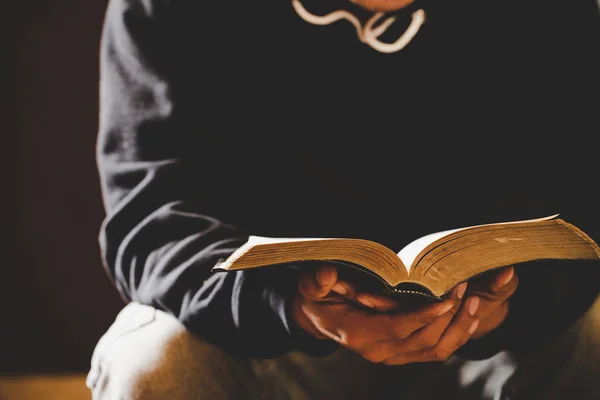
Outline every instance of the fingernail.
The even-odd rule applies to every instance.
[[[472,297],[470,300],[468,307],[468,313],[472,316],[474,316],[478,308],[480,301],[479,297]]]
[[[321,268],[317,270],[317,282],[318,282],[320,286],[326,286],[331,283],[334,277],[331,270],[328,268]]]
[[[373,308],[375,307],[373,303],[373,302],[368,299],[364,298],[358,298],[357,300],[362,304],[367,307],[369,308]]]
[[[514,268],[511,268],[509,272],[499,283],[499,287],[503,287],[507,285],[512,279],[514,275]]]
[[[452,309],[454,305],[453,303],[447,303],[438,311],[438,315],[440,315],[440,316],[446,313]]]
[[[465,281],[458,286],[457,295],[458,299],[462,299],[466,290],[467,286],[467,284]]]
[[[474,320],[468,329],[468,331],[469,335],[473,334],[477,328],[479,324],[479,320],[477,319],[478,320]]]
[[[336,292],[342,295],[345,295],[348,291],[342,284],[338,283],[337,283],[332,287],[332,291]]]

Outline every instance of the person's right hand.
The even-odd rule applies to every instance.
[[[457,286],[452,292],[449,298],[439,303],[428,304],[413,310],[389,312],[379,312],[354,304],[331,289],[340,284],[349,290],[353,290],[351,284],[338,280],[337,270],[332,266],[325,265],[317,269],[316,273],[302,275],[299,279],[299,289],[293,304],[296,323],[303,329],[319,338],[330,338],[354,351],[372,362],[396,365],[418,362],[444,361],[466,342],[477,328],[479,321],[475,316],[477,306],[461,304],[466,288],[466,283]],[[393,308],[390,301],[381,307],[389,310]]]

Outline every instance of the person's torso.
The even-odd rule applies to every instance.
[[[380,240],[396,248],[419,236],[432,231],[499,220],[539,217],[556,213],[581,211],[563,209],[583,184],[596,175],[588,158],[594,150],[589,146],[599,125],[590,125],[593,106],[586,97],[599,82],[585,62],[590,56],[572,41],[586,32],[566,32],[559,25],[557,8],[523,9],[461,1],[451,5],[423,4],[428,18],[415,38],[405,49],[393,54],[380,53],[358,40],[355,28],[346,20],[319,27],[300,18],[288,0],[272,0],[238,7],[238,12],[215,6],[215,14],[205,16],[196,50],[201,74],[198,90],[206,93],[206,109],[202,109],[203,127],[209,134],[222,137],[227,148],[221,171],[237,181],[223,186],[232,191],[230,220],[266,235],[359,236]],[[392,28],[400,33],[409,24],[410,12],[400,14]]]

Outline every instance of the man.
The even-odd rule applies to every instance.
[[[514,4],[456,1],[357,0],[333,2],[270,0],[237,3],[178,0],[110,0],[106,16],[101,51],[101,104],[98,163],[107,215],[99,235],[104,265],[127,305],[96,347],[87,381],[95,399],[338,398],[410,398],[511,399],[597,398],[597,344],[592,335],[597,324],[598,269],[589,264],[538,264],[511,267],[457,286],[445,302],[416,307],[368,290],[329,264],[214,274],[210,268],[242,245],[250,234],[277,237],[362,237],[399,249],[414,238],[440,229],[560,214],[600,240],[600,222],[595,199],[595,149],[586,142],[598,129],[593,102],[598,88],[598,11],[593,1]]]

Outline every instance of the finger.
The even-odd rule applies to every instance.
[[[439,351],[431,350],[436,348],[436,347],[397,354],[380,362],[387,365],[402,365],[421,362],[444,361],[448,359],[463,343],[461,343],[453,352],[437,350]],[[472,331],[475,332],[479,324],[479,320],[475,319],[471,324],[467,333]],[[468,340],[468,336],[464,341]]]
[[[316,301],[324,299],[329,293],[337,281],[337,271],[335,267],[327,265],[316,268],[314,272],[312,271],[301,275],[298,280],[298,287],[301,294],[307,299]]]
[[[316,327],[319,332],[346,347],[362,354],[376,344],[393,341],[397,343],[393,346],[380,346],[383,354],[369,354],[378,359],[388,358],[403,350],[398,343],[408,336],[416,329],[430,323],[454,308],[461,290],[455,288],[453,296],[441,302],[423,306],[410,312],[393,314],[373,313],[346,303],[333,303],[321,301],[303,301],[302,310],[312,324]],[[462,285],[463,291],[466,285]]]
[[[373,313],[347,303],[334,303],[323,301],[303,301],[303,310],[310,320],[322,333],[346,347],[359,352],[374,343],[381,341],[396,340],[407,337],[417,328],[430,322],[447,312],[455,305],[452,299],[448,299],[441,302],[426,306],[412,312],[395,314]]]
[[[443,301],[431,305],[427,305],[411,311],[389,314],[375,314],[379,319],[378,324],[382,329],[386,329],[387,333],[381,336],[382,339],[396,340],[408,338],[411,334],[422,327],[430,324],[441,316],[447,313],[456,306],[456,299],[447,299]]]
[[[499,327],[506,318],[508,314],[509,310],[509,303],[510,302],[506,301],[496,308],[494,312],[490,314],[485,317],[478,317],[480,323],[476,330],[472,335],[471,338],[480,338],[486,335],[486,334]]]
[[[390,296],[364,292],[356,292],[356,289],[352,285],[339,281],[341,287],[341,291],[336,290],[338,283],[334,286],[333,290],[341,294],[348,299],[355,301],[368,308],[378,312],[402,311],[401,310],[403,306],[408,306],[408,304],[404,302],[404,303]],[[461,299],[465,292],[467,286],[467,282],[463,282],[454,289],[455,297]]]
[[[428,307],[420,308],[406,315],[406,320],[402,327],[399,327],[400,338],[405,338],[412,334],[416,331],[432,323],[440,317],[452,311],[453,311],[453,314],[457,312],[460,306],[463,297],[466,292],[468,286],[468,282],[463,282],[453,289],[448,298],[442,302],[435,305],[432,309],[428,309]],[[404,336],[403,335],[408,332],[408,335]]]
[[[379,318],[385,314],[375,314],[355,306],[347,302],[339,303],[325,302],[305,301],[303,304],[303,311],[310,321],[323,335],[356,352],[361,354],[361,349],[367,349],[374,343],[381,341],[388,340],[387,331],[382,328],[382,320]]]
[[[435,347],[446,329],[452,320],[453,315],[460,309],[461,300],[466,290],[467,283],[465,282],[455,288],[446,301],[428,307],[419,309],[416,313],[409,314],[405,313],[393,314],[404,317],[403,321],[399,318],[390,318],[390,322],[395,322],[391,327],[390,333],[384,336],[388,340],[366,341],[364,346],[355,350],[364,357],[373,362],[390,364],[422,361],[427,357],[432,358],[429,353],[422,352],[418,349]],[[405,328],[410,325],[409,318],[420,318],[420,323],[424,325],[411,333],[411,328]],[[380,321],[374,326],[386,326],[385,321]],[[433,310],[437,310],[437,313],[426,314]],[[376,337],[381,338],[381,334]]]
[[[514,275],[515,271],[513,266],[509,266],[500,269],[493,277],[491,284],[492,289],[499,289],[509,283],[512,279]]]
[[[399,300],[392,297],[392,296],[370,292],[360,292],[352,283],[342,280],[338,280],[331,290],[335,292],[346,299],[351,301],[376,312],[388,312],[401,309],[402,304]]]
[[[433,348],[437,345],[442,335],[452,320],[451,312],[448,312],[422,328],[414,332],[403,340],[392,340],[382,341],[375,343],[370,343],[368,347],[361,349],[360,353],[364,357],[373,362],[379,363],[394,364],[400,355],[405,354],[411,354],[414,358],[404,360],[407,362],[421,361],[424,356],[429,354],[426,352],[421,352],[421,350]]]
[[[483,292],[477,295],[481,300],[479,308],[477,312],[477,316],[482,322],[492,318],[497,318],[497,313],[503,309],[507,309],[510,298],[516,291],[518,284],[518,278],[515,276],[508,285],[502,288],[500,292],[493,294]]]
[[[514,294],[518,286],[519,280],[518,275],[514,273],[514,268],[510,267],[509,269],[503,271],[499,275],[494,277],[489,283],[487,288],[482,287],[472,293],[480,297],[487,302],[494,302],[501,303],[505,301]]]
[[[508,297],[516,290],[516,283],[512,288],[507,291],[506,295],[502,295],[500,299],[493,298],[491,299],[484,296],[480,297],[480,304],[475,316],[481,321],[476,331],[472,336],[474,338],[479,338],[484,336],[488,333],[497,328],[507,317],[509,310],[509,301]],[[503,298],[507,296],[507,300]]]
[[[498,326],[505,318],[508,311],[508,304],[509,298],[516,292],[519,282],[518,276],[514,271],[514,267],[508,267],[499,272],[489,280],[487,284],[488,288],[480,287],[476,290],[469,293],[477,295],[481,300],[479,308],[477,312],[477,316],[481,323],[478,329],[479,334],[486,333]]]
[[[439,342],[443,334],[446,330],[453,319],[460,309],[462,301],[467,286],[466,282],[454,289],[451,295],[455,300],[454,306],[446,313],[435,320],[431,323],[417,330],[407,338],[406,345],[406,351],[415,351],[430,348],[436,346]]]
[[[518,277],[515,271],[514,267],[511,266],[500,271],[500,272],[491,283],[490,288],[492,293],[496,294],[498,298],[506,299],[514,292],[518,283]]]
[[[417,354],[416,351],[424,348],[428,348],[437,345],[439,339],[460,307],[460,301],[465,292],[467,284],[465,283],[455,288],[449,297],[455,301],[451,309],[447,312],[436,318],[430,323],[417,330],[411,334],[405,339],[399,339],[395,336],[393,340],[382,340],[375,342],[368,342],[368,346],[358,349],[359,354],[370,361],[378,363],[396,356],[399,354],[410,353]]]
[[[480,303],[480,298],[476,296],[469,296],[463,303],[455,316],[435,347],[431,349],[432,360],[445,360],[466,342],[477,328],[479,324],[479,320],[476,316]]]
[[[470,338],[477,328],[479,324],[479,320],[474,316],[478,307],[479,302],[479,298],[475,296],[467,299],[461,306],[458,313],[444,332],[435,346],[418,350],[399,353],[380,362],[389,365],[400,365],[417,362],[443,361],[447,359]]]
[[[460,301],[466,290],[467,284],[466,282],[454,288],[448,299],[440,303],[417,308],[411,311],[407,310],[402,310],[388,316],[387,322],[384,317],[379,317],[376,326],[386,330],[382,335],[381,333],[375,337],[381,341],[390,340],[389,347],[384,345],[380,346],[381,351],[376,355],[379,358],[383,359],[381,352],[385,352],[385,358],[388,358],[396,354],[411,351],[423,347],[418,344],[418,339],[411,338],[414,333],[427,327],[434,325],[433,329],[427,330],[426,335],[423,339],[425,343],[437,341],[452,318],[452,314],[456,313],[460,305]]]
[[[357,302],[366,307],[375,311],[380,312],[389,312],[401,308],[402,304],[399,300],[394,298],[390,296],[381,295],[373,293],[358,293],[356,297]]]
[[[338,280],[332,288],[331,290],[337,294],[350,301],[354,302],[358,301],[356,300],[357,292],[355,286],[349,282],[341,280]]]

